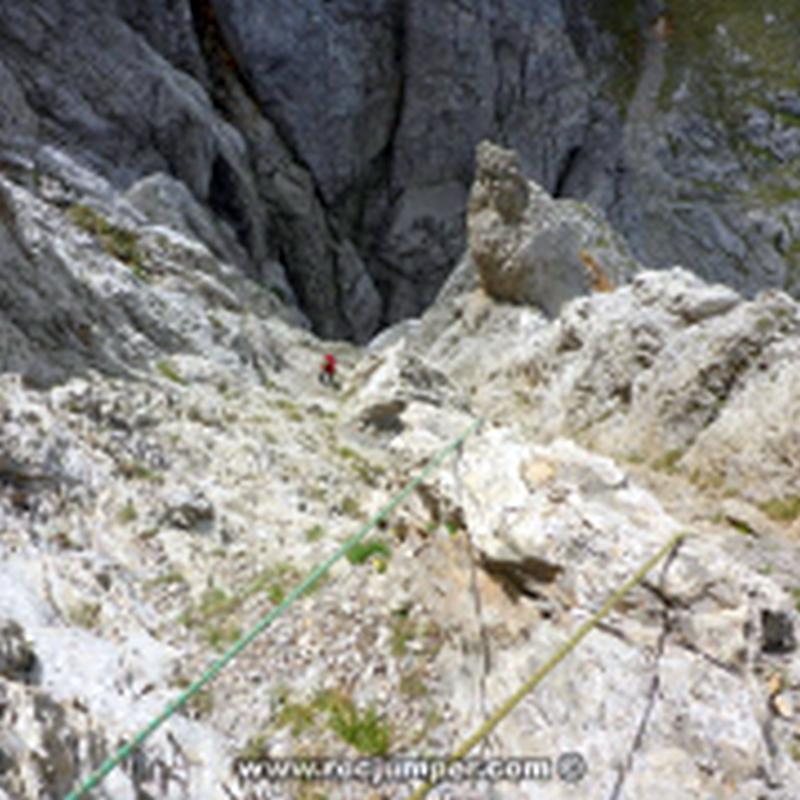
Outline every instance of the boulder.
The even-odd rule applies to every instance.
[[[482,288],[491,296],[502,301],[535,305],[551,317],[556,316],[564,304],[593,290],[608,291],[628,278],[634,264],[623,242],[617,237],[604,238],[611,231],[597,212],[573,202],[554,201],[539,187],[526,181],[515,153],[484,141],[478,148],[476,175],[469,201],[468,224],[469,254],[478,271]]]

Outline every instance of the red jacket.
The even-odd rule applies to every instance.
[[[332,376],[335,374],[336,366],[336,361],[335,357],[331,354],[326,354],[324,357],[323,363],[321,367],[322,371],[323,371]]]

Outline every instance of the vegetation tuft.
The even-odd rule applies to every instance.
[[[793,495],[782,498],[773,498],[763,503],[759,504],[759,508],[769,517],[774,520],[780,522],[791,522],[800,517],[800,495]]]
[[[391,549],[388,543],[382,540],[376,539],[367,539],[356,544],[347,551],[347,558],[350,563],[355,565],[359,565],[363,564],[372,558],[377,557],[388,560],[391,556]]]
[[[180,385],[187,385],[187,381],[180,375],[175,367],[169,361],[163,360],[156,363],[156,369],[164,378]]]
[[[149,277],[146,268],[146,255],[139,243],[138,235],[134,232],[112,224],[101,214],[86,204],[75,204],[69,207],[67,213],[73,223],[96,238],[106,253],[112,257],[128,266],[137,277],[146,281]]]

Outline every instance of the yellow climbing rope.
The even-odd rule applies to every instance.
[[[546,662],[513,694],[469,737],[450,755],[444,760],[448,765],[462,759],[502,721],[580,642],[602,619],[608,615],[627,593],[640,583],[653,567],[677,546],[686,536],[685,531],[676,534],[632,576],[616,590],[593,616],[581,625],[575,633],[548,658]],[[443,774],[438,780],[426,783],[409,796],[408,800],[423,800],[435,785],[445,779]]]

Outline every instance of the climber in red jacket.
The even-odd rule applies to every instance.
[[[336,358],[331,354],[326,354],[323,359],[319,373],[319,379],[321,383],[336,387]]]

